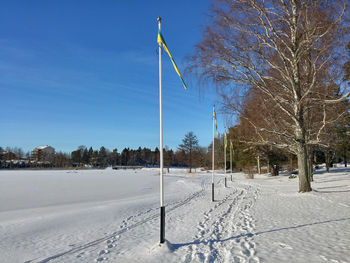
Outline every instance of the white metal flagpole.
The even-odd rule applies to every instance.
[[[215,138],[215,133],[214,135],[215,129],[215,103],[213,106],[213,135],[212,152],[212,200],[214,203],[214,160],[215,144],[214,146]]]
[[[227,144],[226,137],[226,126],[224,129],[225,132],[224,137],[224,173],[226,177],[226,142]]]
[[[227,137],[226,130],[226,126],[224,129],[224,177],[225,187],[227,187],[226,169],[226,152],[227,140],[226,135]]]
[[[159,98],[160,120],[160,243],[164,243],[165,241],[165,217],[164,196],[164,192],[163,171],[163,131],[162,110],[162,62],[161,58],[162,54],[162,43],[158,43],[159,45]],[[158,26],[159,32],[161,29],[161,17],[156,18],[158,22]]]

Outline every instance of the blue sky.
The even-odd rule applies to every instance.
[[[188,1],[184,0],[172,1],[116,1],[2,1],[0,12],[0,74],[1,110],[0,146],[21,147],[27,151],[39,145],[52,145],[58,151],[71,151],[82,145],[89,147],[98,148],[102,145],[110,149],[116,148],[120,151],[125,147],[136,148],[140,146],[154,149],[159,143],[158,64],[157,43],[157,15],[162,17],[162,33],[181,71],[184,69],[185,57],[193,52],[193,47],[200,39],[202,29],[208,19],[209,0]],[[212,88],[208,86],[205,92],[199,90],[194,77],[187,76],[188,90],[184,91],[182,84],[175,72],[168,57],[163,54],[163,92],[164,144],[175,150],[187,131],[193,131],[197,136],[201,145],[206,146],[210,143],[212,134],[211,111],[218,98]],[[219,115],[219,126],[224,127]]]

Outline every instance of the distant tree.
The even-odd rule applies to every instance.
[[[85,148],[82,153],[82,162],[85,164],[89,164],[89,153],[87,149],[88,148]]]
[[[121,154],[121,165],[127,165],[129,161],[130,157],[130,149],[128,148],[124,148]]]
[[[142,158],[142,150],[140,146],[135,152],[135,157],[134,157],[136,165],[140,165],[144,164],[144,160]]]
[[[115,148],[109,155],[108,160],[109,158],[109,164],[114,166],[118,164],[119,158],[119,154],[117,148]]]
[[[268,151],[268,149],[265,151],[266,156],[267,154],[268,165],[270,166],[271,170],[271,174],[272,176],[276,176],[279,175],[279,169],[282,163],[283,163],[287,162],[288,158],[285,152],[280,149],[276,149],[271,147]],[[270,147],[266,147],[264,148],[269,148]]]
[[[90,147],[88,151],[88,153],[89,163],[93,163],[93,159],[92,161],[94,151],[92,147]]]
[[[18,159],[20,159],[24,157],[24,153],[22,149],[19,147],[14,147],[12,150],[14,154],[15,154]]]
[[[174,154],[173,150],[169,149],[166,145],[164,149],[163,148],[163,152],[164,166],[166,166],[168,170],[169,173],[169,171],[170,166],[172,166],[174,159]]]
[[[81,145],[79,146],[78,147],[79,152],[80,150],[81,156],[83,155],[83,151],[87,148],[86,147],[85,145]]]
[[[208,151],[206,147],[198,147],[198,149],[194,152],[193,161],[194,166],[199,167],[208,167],[209,165],[208,159],[207,157]]]
[[[214,139],[214,163],[214,169],[218,169],[219,167],[223,167],[224,162],[223,147],[224,147],[223,142],[223,138],[221,137]],[[212,144],[211,142],[208,148],[208,161],[211,168],[212,162]]]
[[[103,146],[102,146],[99,151],[98,156],[98,162],[101,167],[106,167],[107,165],[107,152],[108,150]]]
[[[347,158],[348,152],[350,149],[350,114],[348,113],[344,121],[344,122],[339,123],[337,127],[336,126],[337,140],[336,145],[337,154],[342,157],[345,167],[347,167]]]
[[[152,153],[151,149],[147,148],[143,148],[141,154],[141,158],[144,160],[145,164],[150,165],[152,164]]]
[[[159,163],[160,157],[160,152],[158,147],[156,147],[153,153],[152,164],[153,165],[160,165],[160,161]]]
[[[196,136],[192,131],[187,133],[182,141],[182,145],[181,143],[178,147],[178,149],[184,151],[187,156],[188,154],[189,158],[188,164],[190,168],[190,170],[189,172],[191,173],[191,171],[193,163],[192,156],[193,158],[193,152],[197,151],[199,147],[198,140]]]
[[[71,152],[71,158],[73,163],[78,163],[76,164],[80,166],[82,158],[81,157],[81,153],[79,149],[76,150]]]
[[[61,152],[55,153],[52,159],[52,162],[55,167],[66,167],[70,166],[70,160],[68,154]]]
[[[4,151],[2,147],[0,147],[0,168],[4,167],[3,166],[3,162],[2,161],[4,157],[3,154]]]
[[[28,151],[27,153],[26,151],[25,158],[29,160],[31,157],[31,151]]]
[[[80,166],[84,162],[83,157],[85,149],[86,151],[86,146],[82,145],[80,145],[77,150],[72,152],[71,155],[72,161],[76,163]]]
[[[184,151],[178,149],[175,153],[174,162],[176,166],[181,166],[179,167],[186,166],[186,155]]]

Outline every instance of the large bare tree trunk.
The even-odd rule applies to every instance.
[[[297,157],[298,161],[299,179],[299,192],[308,192],[312,191],[308,175],[307,162],[307,156],[306,145],[303,143],[299,143],[298,146],[298,152]]]
[[[309,181],[312,182],[313,182],[313,167],[312,156],[308,156],[308,173]]]

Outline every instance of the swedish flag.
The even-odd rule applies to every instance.
[[[215,108],[214,109],[213,113],[214,119],[216,130],[216,136],[218,137],[219,136],[217,126],[217,122]]]
[[[227,147],[227,134],[225,129],[225,150]]]
[[[186,91],[187,87],[182,76],[179,71],[177,66],[169,50],[168,49],[164,39],[159,29],[158,33],[157,42],[160,44],[162,44],[164,49],[168,54],[170,58],[174,68],[181,80]]]

